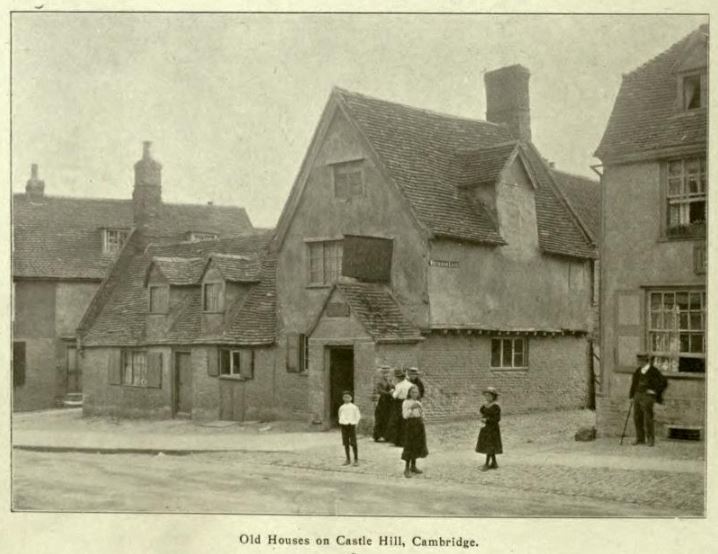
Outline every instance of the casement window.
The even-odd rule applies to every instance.
[[[511,338],[491,338],[491,368],[498,369],[528,369],[528,340],[524,337],[513,337]]]
[[[287,372],[296,373],[303,373],[308,370],[309,355],[308,342],[308,338],[305,334],[291,333],[286,336],[287,343],[286,352],[286,366]]]
[[[221,349],[219,360],[219,372],[220,376],[234,376],[249,380],[254,378],[254,349]]]
[[[335,198],[346,199],[363,195],[364,184],[363,183],[364,178],[363,171],[363,161],[359,160],[347,162],[332,164]]]
[[[15,341],[13,344],[13,356],[12,360],[13,368],[13,387],[19,387],[24,385],[26,380],[26,343],[23,341]]]
[[[706,161],[705,157],[695,157],[668,161],[666,165],[666,199],[667,203],[666,212],[666,236],[671,237],[700,237],[705,236],[705,229],[707,212]]]
[[[122,357],[122,385],[147,386],[147,356],[145,351],[124,351]]]
[[[216,240],[220,237],[217,233],[199,232],[189,232],[187,236],[189,241],[193,242],[209,240]]]
[[[334,240],[330,241],[313,241],[307,243],[308,255],[308,285],[327,285],[337,280],[341,276],[342,262],[342,255],[343,249],[341,240]]]
[[[688,111],[703,108],[707,105],[706,90],[706,82],[707,74],[702,72],[683,75],[680,78],[680,88],[681,106],[684,111]]]
[[[652,290],[648,292],[647,337],[648,350],[651,355],[657,356],[657,364],[666,371],[705,373],[705,333],[706,295],[704,289],[676,289],[674,290]]]
[[[149,291],[149,309],[150,313],[165,314],[168,312],[169,300],[169,287],[165,285],[152,285],[148,287]]]
[[[117,254],[121,249],[129,234],[129,231],[125,229],[115,229],[105,228],[103,231],[103,254]]]
[[[203,302],[203,311],[208,312],[222,312],[224,308],[224,290],[223,283],[216,282],[214,283],[204,283],[202,288]]]

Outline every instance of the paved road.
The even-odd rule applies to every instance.
[[[228,464],[228,454],[195,454],[184,456],[154,456],[131,454],[58,453],[14,451],[13,505],[16,510],[189,512],[204,513],[253,513],[373,515],[528,516],[602,516],[635,516],[635,507],[628,504],[572,496],[507,489],[483,485],[469,485],[419,477],[410,480],[399,477],[383,478],[371,474],[328,471],[281,466],[260,454],[237,454]],[[641,515],[672,515],[671,511],[642,507]]]

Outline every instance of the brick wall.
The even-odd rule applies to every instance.
[[[529,337],[529,370],[490,370],[490,338],[485,336],[430,335],[422,345],[420,359],[420,367],[426,388],[425,406],[428,420],[441,420],[476,416],[478,408],[482,401],[481,392],[486,386],[495,386],[501,394],[499,401],[505,413],[515,413],[542,410],[577,408],[585,406],[588,383],[587,339],[583,337]]]

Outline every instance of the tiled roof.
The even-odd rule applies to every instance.
[[[128,200],[96,199],[44,196],[38,201],[30,201],[25,194],[14,194],[13,199],[13,276],[23,278],[86,279],[102,279],[114,261],[114,256],[102,253],[102,228],[133,228],[132,201]],[[252,227],[244,208],[202,205],[163,204],[158,219],[153,223],[152,234],[161,237],[172,237],[199,226],[203,231],[219,233],[220,237],[232,236],[252,232]]]
[[[223,254],[213,253],[210,257],[211,261],[219,270],[225,280],[233,282],[249,282],[258,281],[260,277],[261,267],[260,261],[258,255],[247,255]]]
[[[380,341],[417,341],[422,339],[419,329],[412,324],[402,313],[399,304],[386,285],[381,284],[356,282],[357,283],[337,283],[336,286],[349,304],[351,312],[359,321],[373,339]]]
[[[119,259],[95,297],[102,299],[90,307],[80,326],[83,343],[88,346],[113,345],[133,345],[146,343],[147,292],[145,286],[145,277],[151,262],[171,258],[174,266],[182,263],[176,260],[185,257],[192,266],[199,257],[203,268],[211,254],[233,254],[260,259],[266,250],[273,234],[250,235],[209,241],[166,244],[154,244],[144,248],[139,233],[135,233],[130,239]],[[265,344],[274,340],[274,309],[269,312],[266,308],[267,300],[256,292],[261,289],[265,295],[274,290],[274,275],[265,267],[268,262],[262,262],[261,282],[253,286],[240,306],[227,306],[228,319],[227,332],[219,337],[203,337],[200,332],[200,287],[196,286],[167,316],[171,324],[166,336],[151,343],[193,343],[230,341],[234,344]],[[274,305],[274,298],[269,301]],[[194,282],[199,283],[198,276]]]
[[[707,143],[707,110],[678,111],[678,77],[675,66],[691,49],[700,45],[709,32],[705,24],[654,58],[624,77],[602,140],[595,155],[604,161],[613,157],[643,153],[666,148]]]
[[[152,258],[151,266],[156,267],[165,278],[168,284],[177,286],[188,285],[194,285],[198,283],[205,265],[205,259],[197,258],[162,257],[156,256]]]
[[[506,144],[489,148],[469,150],[457,153],[457,165],[458,173],[456,179],[458,185],[494,185],[497,181],[511,156],[517,148],[517,142],[511,142]]]
[[[588,178],[559,171],[553,169],[552,174],[556,183],[567,198],[570,204],[586,227],[589,232],[594,243],[598,243],[600,235],[601,188],[599,182]]]
[[[508,155],[513,139],[506,127],[485,122],[440,114],[369,97],[341,89],[335,89],[335,93],[367,139],[394,181],[407,198],[418,220],[436,236],[468,241],[498,244],[503,242],[492,218],[482,204],[468,201],[457,185],[466,184],[466,164],[487,169],[490,176],[495,174],[502,158]],[[582,257],[595,257],[595,250],[559,194],[545,162],[532,145],[523,145],[522,149],[537,179],[536,206],[540,246],[546,253]],[[477,152],[475,159],[466,160],[466,152]]]

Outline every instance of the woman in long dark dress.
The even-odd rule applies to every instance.
[[[375,409],[374,421],[373,438],[376,442],[382,439],[387,440],[386,431],[391,409],[393,399],[392,395],[393,387],[389,381],[389,375],[390,368],[387,366],[382,366],[377,372],[377,382],[375,388],[375,393],[377,396],[377,403]]]
[[[405,372],[398,368],[394,370],[394,389],[392,393],[391,405],[385,433],[387,442],[391,442],[396,446],[402,446],[403,442],[404,427],[405,427],[402,415],[402,405],[407,396],[408,391],[410,384],[405,378]]]
[[[480,407],[481,419],[481,426],[476,447],[476,452],[486,454],[486,460],[484,465],[481,470],[497,469],[496,454],[502,454],[502,444],[499,423],[501,416],[501,411],[500,407],[496,402],[498,397],[498,393],[494,387],[488,387],[482,392],[486,402]]]
[[[405,461],[405,468],[404,475],[408,478],[412,477],[412,474],[420,474],[423,472],[416,467],[416,460],[419,458],[424,458],[428,456],[428,450],[426,442],[426,437],[423,419],[423,407],[420,401],[420,393],[417,385],[412,385],[408,392],[407,399],[403,401],[402,408],[402,415],[405,421],[403,449],[401,458]]]

